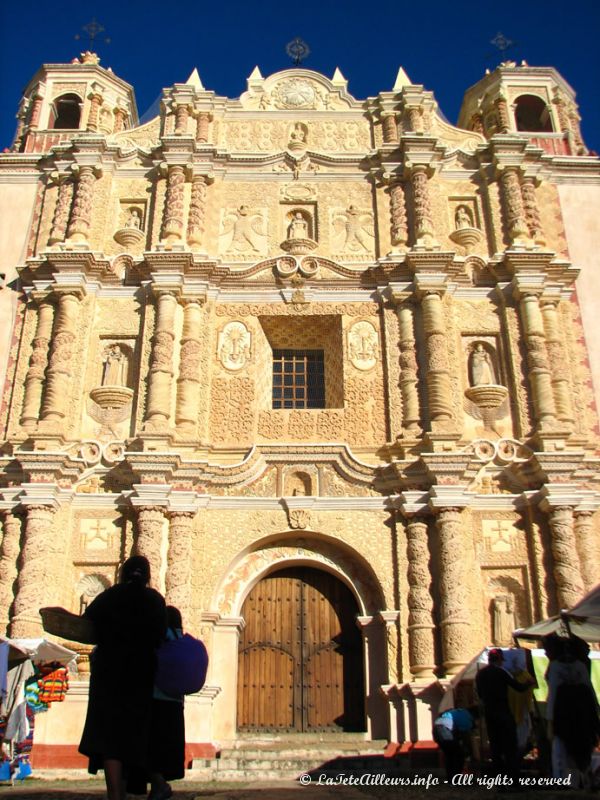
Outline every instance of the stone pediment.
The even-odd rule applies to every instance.
[[[360,109],[363,105],[347,92],[347,82],[337,69],[332,79],[311,70],[294,68],[276,73],[264,79],[256,68],[248,80],[248,89],[239,97],[242,108],[251,110],[316,111],[330,111],[354,109]]]

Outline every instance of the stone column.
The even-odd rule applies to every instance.
[[[398,130],[396,118],[396,114],[393,112],[382,113],[382,131],[384,144],[396,143],[398,140]]]
[[[76,294],[66,292],[59,295],[58,306],[54,327],[48,369],[46,375],[46,384],[42,408],[41,419],[45,421],[57,422],[65,417],[70,398],[70,382],[73,366],[73,347],[76,341],[80,306],[80,299]]]
[[[387,655],[387,684],[399,684],[401,671],[400,666],[399,636],[398,625],[399,611],[392,610],[379,612],[381,619],[384,624],[385,636]]]
[[[407,109],[408,118],[410,127],[412,132],[423,132],[424,129],[422,108],[419,106],[409,106]]]
[[[80,166],[77,171],[78,175],[67,233],[71,240],[85,243],[91,226],[94,188],[96,179],[95,175],[96,169],[92,166]]]
[[[32,129],[37,129],[39,125],[40,116],[43,103],[43,98],[40,94],[36,93],[32,98],[31,113],[29,127]]]
[[[101,93],[97,91],[93,91],[89,96],[90,102],[90,108],[88,117],[87,128],[88,131],[97,132],[99,127],[99,114],[100,108],[103,102],[103,97]]]
[[[461,533],[461,513],[459,508],[441,508],[438,514],[437,520],[440,566],[439,594],[440,598],[440,621],[444,669],[448,675],[456,674],[466,664],[470,652],[468,610],[466,606],[465,583],[462,556],[463,545]]]
[[[168,424],[171,414],[171,384],[173,375],[174,325],[175,312],[177,307],[177,301],[173,294],[167,291],[158,291],[157,308],[150,364],[148,395],[146,411],[146,427],[163,427]]]
[[[434,643],[433,600],[430,593],[431,577],[429,569],[429,558],[427,524],[424,519],[412,518],[407,521],[406,532],[407,537],[408,581],[409,587],[407,603],[409,609],[408,626],[408,638],[410,671],[415,680],[428,679],[433,678],[435,666]]]
[[[201,245],[205,226],[207,186],[206,176],[200,175],[195,175],[192,177],[191,196],[188,218],[187,231],[187,241],[190,246]]]
[[[113,110],[114,123],[113,126],[113,133],[117,133],[124,130],[127,117],[127,111],[123,108],[117,105]]]
[[[434,422],[452,419],[452,406],[451,401],[452,395],[449,370],[449,361],[446,340],[447,333],[445,327],[441,294],[435,292],[426,292],[422,300],[423,322],[426,341],[427,373],[426,377],[430,418]]]
[[[529,230],[525,216],[518,168],[514,167],[506,167],[502,169],[500,176],[500,184],[502,200],[505,216],[505,225],[512,244],[518,240],[529,237]]]
[[[408,227],[406,209],[406,202],[403,184],[399,182],[394,182],[390,188],[390,203],[391,225],[390,237],[393,251],[397,249],[401,251],[405,250],[408,242]]]
[[[420,421],[420,408],[418,391],[417,387],[418,383],[416,352],[416,345],[414,335],[413,307],[410,301],[405,301],[397,310],[399,325],[400,366],[401,370],[400,377],[400,386],[403,409],[402,426],[404,430],[415,436],[421,434]]]
[[[22,413],[20,421],[21,425],[27,429],[34,428],[40,416],[43,386],[49,353],[49,346],[52,334],[54,308],[49,299],[45,298],[39,302],[36,332],[32,344],[32,352],[29,362],[29,367],[26,375]]]
[[[600,553],[598,532],[595,525],[593,511],[576,511],[574,518],[574,532],[581,569],[585,593],[589,592],[597,585],[600,572]]]
[[[53,245],[65,240],[71,205],[73,197],[73,183],[64,176],[57,176],[58,192],[57,197],[48,244]]]
[[[496,110],[498,122],[498,132],[504,134],[509,133],[510,129],[510,118],[508,104],[506,98],[502,96],[499,96],[494,103]]]
[[[185,135],[187,131],[188,122],[190,114],[190,110],[187,104],[180,103],[175,106],[175,126],[174,135]]]
[[[134,546],[134,554],[146,557],[150,563],[151,577],[151,586],[159,590],[162,561],[161,555],[162,545],[162,535],[164,515],[164,509],[160,506],[154,506],[136,506],[137,518],[137,534]]]
[[[40,636],[42,631],[39,608],[44,606],[47,588],[50,584],[48,578],[49,558],[53,557],[48,552],[48,544],[54,538],[53,525],[56,508],[52,505],[40,504],[27,505],[23,541],[21,552],[21,564],[18,576],[10,634],[12,638],[28,638]]]
[[[533,293],[525,293],[520,300],[521,318],[525,335],[525,339],[533,404],[538,430],[544,430],[555,427],[556,421],[556,415],[551,380],[551,376],[546,349],[544,326],[537,295]]]
[[[569,429],[573,426],[575,419],[572,403],[572,398],[568,375],[568,366],[563,344],[563,337],[557,310],[558,300],[553,301],[543,301],[541,306],[546,338],[546,345],[551,375],[551,380],[557,417]]]
[[[195,511],[172,511],[169,515],[170,524],[167,560],[166,587],[165,599],[168,605],[173,605],[180,610],[185,625],[190,623],[191,587],[194,523]]]
[[[557,597],[560,609],[568,609],[579,600],[583,594],[584,590],[574,530],[574,520],[573,507],[549,507],[547,514],[552,536],[551,542],[554,565],[554,574],[557,590]]]
[[[200,369],[202,306],[200,299],[184,299],[184,318],[180,352],[179,373],[177,384],[176,412],[175,417],[176,426],[194,431],[197,424],[198,414],[200,379]]]
[[[13,588],[18,575],[17,562],[20,553],[21,519],[15,516],[13,510],[4,509],[0,512],[2,521],[3,530],[2,543],[0,549],[0,631],[4,635],[8,629],[10,608],[14,599]]]
[[[521,187],[523,203],[526,221],[530,238],[537,244],[545,245],[545,238],[543,234],[538,206],[536,197],[535,184],[535,178],[532,176],[524,176],[521,183]]]
[[[167,182],[167,187],[163,219],[162,234],[163,241],[172,242],[181,240],[184,226],[184,190],[185,180],[184,167],[179,165],[171,165],[168,167]]]
[[[209,129],[209,125],[211,117],[210,113],[201,111],[197,115],[196,130],[196,134],[195,138],[197,143],[202,144],[208,143],[209,139],[208,135]]]
[[[415,229],[415,239],[417,243],[421,240],[429,238],[433,238],[433,225],[428,183],[427,167],[424,165],[417,165],[411,169],[411,181],[413,194]]]

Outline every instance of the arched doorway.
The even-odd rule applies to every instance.
[[[308,567],[291,567],[271,573],[256,584],[244,602],[241,614],[246,624],[240,638],[238,664],[238,690],[237,717],[239,730],[294,732],[327,730],[361,731],[365,729],[362,639],[355,621],[359,610],[356,599],[344,583],[326,571]]]

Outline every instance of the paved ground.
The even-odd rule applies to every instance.
[[[439,778],[439,785],[418,785],[385,786],[377,785],[302,785],[292,782],[263,782],[251,784],[205,784],[185,781],[174,784],[174,800],[275,800],[373,800],[454,800],[477,800],[488,797],[492,799],[498,796],[497,787],[476,786],[468,787],[463,786],[455,787],[444,785],[443,779]],[[81,781],[46,781],[30,779],[23,785],[0,784],[0,795],[8,800],[89,800],[101,800],[105,795],[102,782],[97,780]],[[582,791],[549,789],[545,787],[535,786],[519,794],[507,793],[507,797],[527,796],[533,800],[540,798],[547,800],[589,800],[590,794]],[[414,780],[414,776],[407,775],[406,780]],[[418,776],[426,780],[427,776],[422,773]]]

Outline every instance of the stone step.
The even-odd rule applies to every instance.
[[[313,748],[292,748],[288,747],[284,749],[260,748],[221,749],[220,759],[270,759],[319,758],[323,760],[342,756],[347,757],[363,756],[368,757],[376,757],[383,754],[383,750],[379,748],[371,749],[354,747],[345,749],[341,748],[324,748],[317,750]]]

